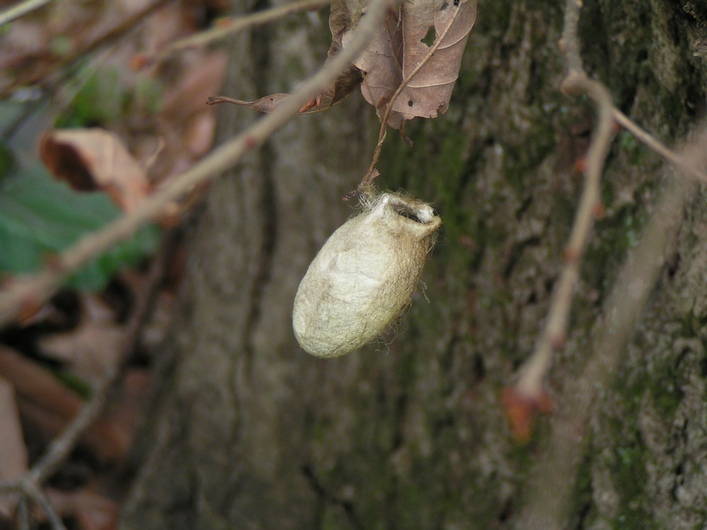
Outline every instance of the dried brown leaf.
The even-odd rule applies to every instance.
[[[25,418],[28,412],[42,426],[47,427],[53,432],[49,433],[55,435],[65,427],[67,423],[77,415],[83,404],[78,396],[60,383],[52,374],[35,363],[26,359],[9,348],[0,345],[0,375],[13,385],[18,396],[18,400]],[[101,459],[116,460],[122,458],[129,446],[129,436],[121,426],[102,420],[97,420],[86,434],[83,440]]]
[[[144,293],[139,290],[144,284],[138,285],[126,285],[125,301],[115,295],[111,297],[104,294],[81,294],[76,297],[80,303],[80,318],[76,326],[66,331],[45,334],[37,339],[37,344],[43,356],[57,360],[70,369],[77,376],[93,385],[98,384],[105,376],[106,372],[119,364],[125,347],[125,325],[118,323],[120,312],[126,309],[122,304],[135,304],[144,297]]]
[[[403,83],[408,81],[395,101],[388,122],[391,127],[401,128],[403,121],[418,117],[432,118],[446,111],[459,70],[464,49],[476,17],[477,0],[409,0],[402,3],[398,12],[391,12],[369,45],[354,64],[361,70],[364,78],[361,87],[365,99],[376,108],[381,120],[387,106]],[[341,26],[348,22],[352,25],[342,33],[341,42],[344,47],[354,31],[356,16],[351,12],[347,15],[337,11],[358,9],[360,2],[347,2],[338,5],[335,21],[329,21],[334,39]]]
[[[360,71],[354,67],[350,67],[339,76],[334,83],[301,109],[299,114],[310,114],[327,110],[340,102],[359,86],[363,78]],[[260,112],[270,113],[291,95],[287,93],[275,93],[253,101],[245,101],[223,96],[209,97],[206,104],[212,105],[222,103],[229,103]]]
[[[454,85],[457,79],[465,46],[476,18],[477,0],[405,0],[396,11],[390,11],[384,23],[375,34],[366,48],[352,66],[339,77],[334,84],[301,109],[300,113],[316,112],[327,109],[339,102],[359,85],[366,100],[376,108],[379,116],[382,120],[389,104],[393,102],[392,111],[387,119],[389,126],[400,129],[404,121],[417,117],[434,118],[440,113],[446,112]],[[341,0],[332,5],[329,21],[332,41],[328,54],[328,61],[347,45],[368,5],[368,0]],[[227,102],[262,112],[271,112],[290,95],[279,92],[253,101],[245,101],[224,97],[210,98],[207,103],[212,104]]]
[[[362,93],[367,101],[377,109],[380,118],[384,114],[385,108],[402,81],[402,65],[403,43],[399,12],[390,12],[384,24],[376,33],[370,43],[354,64],[362,72],[363,80],[361,87]],[[352,36],[355,29],[354,25],[343,37],[342,41],[345,46]]]
[[[119,514],[118,505],[113,500],[85,489],[76,491],[66,492],[55,489],[49,489],[48,494],[51,503],[62,517],[75,517],[78,521],[82,530],[113,530],[118,528]]]
[[[182,142],[185,154],[191,161],[206,155],[212,146],[215,134],[216,118],[215,114],[209,110],[205,112],[196,113],[189,118],[185,124]]]
[[[67,362],[71,365],[72,369],[79,377],[91,381],[99,380],[108,368],[115,365],[116,360],[120,355],[120,349],[123,343],[125,332],[123,327],[107,321],[84,321],[77,329],[67,333],[52,334],[40,340],[40,345],[47,356]]]
[[[56,178],[65,181],[75,189],[85,191],[105,190],[117,204],[126,211],[133,211],[149,193],[150,188],[145,169],[133,158],[117,135],[108,131],[96,128],[88,129],[54,130],[45,134],[40,141],[40,156],[45,164]]]
[[[119,386],[113,397],[110,406],[106,409],[105,417],[111,423],[119,426],[128,435],[128,439],[132,440],[144,417],[149,399],[153,389],[153,375],[149,370],[140,368],[130,368],[125,371]]]
[[[403,3],[402,14],[403,38],[403,77],[406,79],[412,76],[393,106],[393,110],[402,114],[406,120],[416,117],[433,118],[446,111],[460,69],[462,57],[469,35],[476,19],[477,0],[438,0],[433,2],[423,1]],[[438,39],[442,39],[437,48],[431,53]],[[434,36],[434,40],[427,38]]]
[[[323,92],[317,97],[318,103],[318,110],[325,110],[337,104],[351,93],[361,84],[363,77],[359,69],[353,66],[343,72],[336,80],[333,85]]]
[[[290,96],[290,94],[284,93],[275,93],[253,101],[245,101],[223,96],[208,97],[207,104],[211,105],[223,103],[230,103],[238,106],[265,113],[272,112],[279,104]]]
[[[81,406],[81,400],[75,394],[64,387],[51,373],[7,347],[0,346],[0,375],[13,385],[18,396],[23,396],[65,418],[70,418],[78,412]]]
[[[332,35],[332,43],[328,54],[329,58],[336,54],[343,46],[343,40],[345,35],[350,34],[351,30],[355,28],[360,20],[368,3],[368,0],[340,0],[332,3],[330,12],[329,23],[330,31]]]

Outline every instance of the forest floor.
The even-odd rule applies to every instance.
[[[123,0],[114,2],[55,2],[0,27],[0,279],[7,284],[52,262],[52,257],[90,230],[131,209],[209,152],[213,143],[217,111],[205,101],[220,92],[227,64],[226,53],[201,46],[167,54],[172,43],[219,23],[229,4],[222,0],[167,2],[163,0]],[[14,323],[0,330],[0,487],[0,528],[21,528],[30,519],[57,528],[46,512],[31,501],[31,516],[22,515],[24,504],[11,486],[38,469],[45,476],[46,496],[66,527],[87,530],[117,528],[120,506],[130,482],[129,455],[150,394],[154,350],[166,332],[185,258],[176,223],[205,190],[201,189],[135,238],[80,270],[48,303],[27,303]],[[98,398],[97,393],[108,394],[105,410],[76,443],[67,444],[68,456],[43,467],[42,459],[84,406]],[[118,382],[101,391],[108,379]],[[0,9],[10,8],[10,2],[0,2]]]

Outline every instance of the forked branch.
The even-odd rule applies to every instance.
[[[565,252],[566,264],[554,289],[547,320],[533,353],[520,369],[519,378],[514,387],[515,394],[509,398],[514,405],[525,402],[528,410],[540,408],[547,398],[542,385],[551,365],[553,351],[562,349],[566,342],[568,317],[579,276],[581,261],[596,216],[601,213],[600,190],[600,180],[613,135],[613,124],[614,120],[631,132],[634,136],[674,165],[686,175],[707,183],[707,175],[692,160],[669,149],[642,129],[614,107],[609,93],[602,84],[587,77],[581,62],[577,33],[581,4],[580,0],[568,0],[565,13],[565,23],[560,44],[568,71],[560,89],[568,95],[586,94],[597,106],[598,117],[586,159],[585,184],[573,225],[571,237]],[[519,438],[525,438],[529,433],[524,429],[522,433],[516,432]]]

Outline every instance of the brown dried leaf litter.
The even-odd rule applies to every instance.
[[[405,121],[416,117],[431,118],[446,112],[454,85],[457,79],[465,46],[476,18],[477,0],[406,0],[390,13],[368,46],[350,68],[339,76],[335,83],[302,109],[303,114],[327,109],[339,102],[360,85],[365,99],[374,106],[382,120],[388,103],[394,101],[387,125],[399,129]],[[329,20],[332,42],[328,55],[330,59],[346,46],[368,6],[368,0],[346,0],[333,3]],[[272,112],[289,94],[278,93],[251,102],[222,97],[209,99],[210,103],[228,102],[262,112]]]

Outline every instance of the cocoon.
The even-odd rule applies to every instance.
[[[310,265],[296,292],[293,313],[293,327],[296,338],[303,349],[317,357],[334,357],[344,355],[366,344],[380,335],[393,320],[397,318],[411,301],[429,252],[434,244],[436,233],[443,223],[429,205],[419,200],[394,193],[384,193],[363,205],[363,212],[349,220],[331,235]]]

